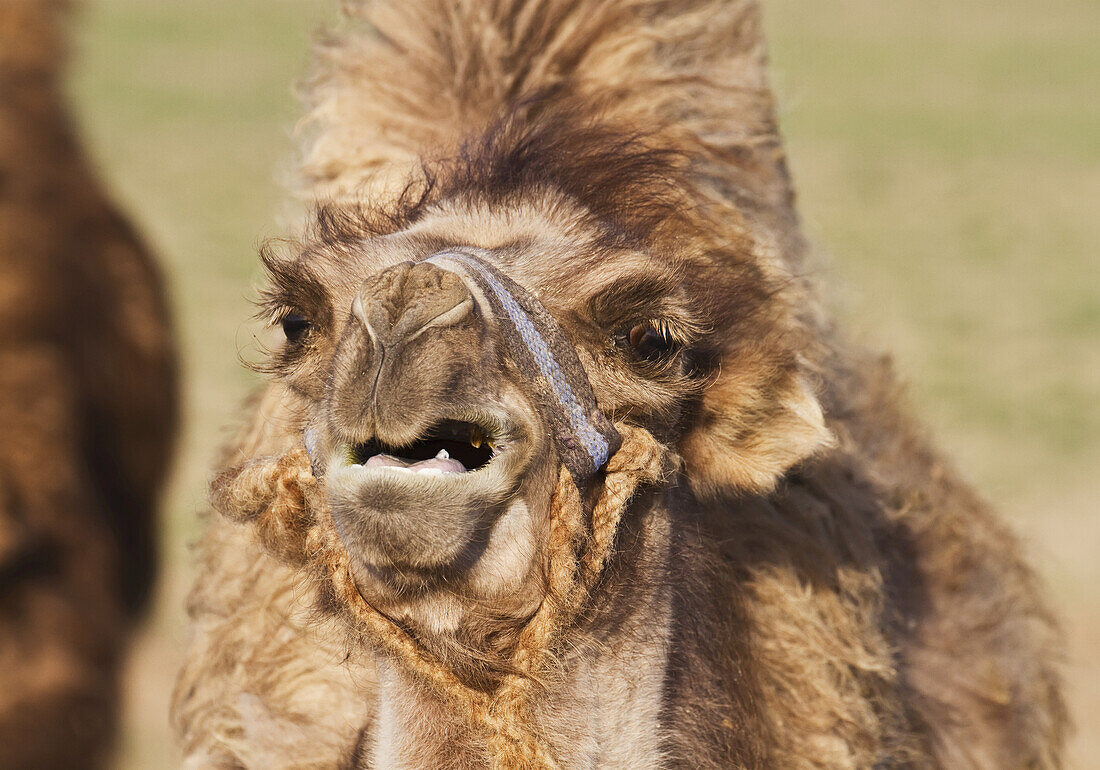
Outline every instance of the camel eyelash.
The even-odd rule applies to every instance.
[[[615,334],[623,332],[641,324],[649,324],[663,337],[685,348],[690,346],[706,334],[707,328],[695,316],[680,287],[672,283],[645,278],[622,281],[602,290],[592,299],[590,309],[591,317],[603,328]]]
[[[616,325],[615,329],[611,334],[612,339],[618,344],[629,343],[631,334],[637,330],[644,328],[652,329],[654,333],[664,340],[682,350],[689,348],[705,335],[706,329],[700,324],[691,319],[660,317],[639,317]]]
[[[260,291],[257,301],[258,308],[257,317],[273,326],[281,324],[289,316],[298,312],[308,318],[314,327],[327,325],[331,315],[328,295],[321,282],[314,276],[306,263],[282,256],[276,250],[277,242],[270,242],[261,247],[260,255],[267,277],[267,284]]]
[[[639,323],[649,324],[664,338],[683,348],[688,347],[701,337],[704,332],[702,326],[691,319],[670,319],[666,317],[660,317],[645,320]]]
[[[304,314],[296,305],[288,304],[281,301],[273,301],[269,303],[265,301],[256,316],[267,325],[273,327],[281,325],[286,318],[294,314],[300,313]]]
[[[298,314],[308,321],[312,328],[320,328],[327,325],[331,315],[327,301],[307,279],[289,288],[280,282],[274,279],[272,284],[262,290],[256,303],[258,307],[255,317],[266,324],[273,327],[285,324],[288,318]]]

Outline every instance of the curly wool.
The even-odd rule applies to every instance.
[[[495,770],[554,770],[560,766],[534,729],[528,709],[529,694],[548,663],[549,653],[562,630],[568,628],[583,608],[614,549],[615,538],[624,510],[641,487],[661,480],[668,473],[669,453],[648,431],[628,425],[615,425],[624,439],[620,450],[609,459],[602,486],[588,517],[572,475],[563,465],[551,504],[547,593],[538,610],[520,632],[511,659],[512,668],[493,694],[470,688],[405,631],[362,597],[351,573],[349,557],[336,533],[321,484],[313,474],[305,447],[297,447],[281,456],[264,458],[231,468],[219,475],[212,485],[212,505],[224,516],[236,522],[250,523],[265,549],[284,562],[307,570],[318,582],[318,589],[335,596],[346,617],[371,645],[405,665],[418,678],[463,710],[472,728],[486,733]]]

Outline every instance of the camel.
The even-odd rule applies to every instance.
[[[64,3],[51,0],[5,0],[0,5],[0,583],[0,766],[7,768],[97,768],[108,761],[118,718],[119,669],[130,637],[147,606],[156,566],[156,505],[171,453],[176,411],[175,350],[161,281],[148,249],[109,198],[80,147],[62,93]]]
[[[748,0],[377,0],[347,2],[345,30],[320,38],[306,93],[300,192],[315,212],[299,236],[266,245],[261,313],[284,334],[260,367],[268,374],[211,484],[212,509],[188,608],[195,634],[173,698],[173,719],[186,768],[1057,768],[1067,721],[1059,681],[1060,634],[1013,536],[934,448],[910,413],[888,358],[855,347],[834,327],[810,273],[767,81],[759,4]]]

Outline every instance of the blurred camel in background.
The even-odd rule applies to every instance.
[[[172,451],[177,421],[176,357],[162,283],[148,249],[107,196],[76,139],[61,84],[66,3],[58,0],[0,0],[0,768],[102,768],[108,759],[118,719],[119,670],[130,636],[148,601],[156,572],[156,506]]]

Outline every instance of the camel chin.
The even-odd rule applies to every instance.
[[[323,465],[323,479],[339,534],[359,564],[378,576],[387,571],[426,574],[432,570],[451,572],[468,567],[485,547],[483,537],[510,508],[529,503],[515,496],[523,485],[524,472],[533,461],[530,444],[517,420],[463,415],[468,419],[443,419],[415,441],[397,447],[377,437],[337,443]]]

